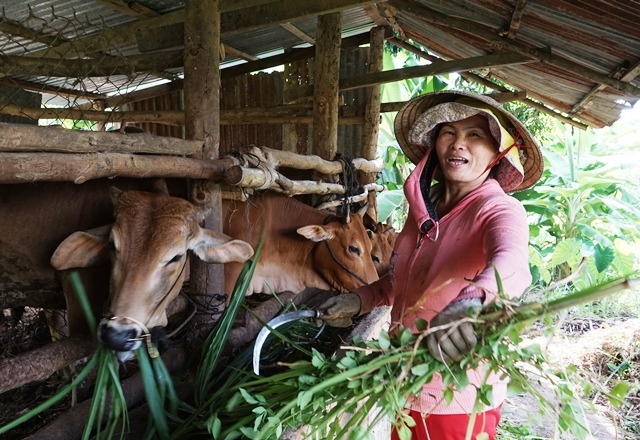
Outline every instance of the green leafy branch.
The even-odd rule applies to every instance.
[[[475,318],[469,317],[475,324],[481,342],[459,363],[446,365],[433,359],[421,340],[429,333],[424,322],[418,322],[418,334],[413,334],[407,329],[401,329],[393,335],[382,332],[378,340],[369,342],[354,341],[353,345],[341,348],[341,354],[329,358],[314,350],[311,360],[289,364],[284,372],[265,378],[257,378],[247,373],[235,387],[228,387],[214,398],[227,404],[213,411],[206,424],[214,439],[278,439],[287,428],[307,427],[308,438],[370,438],[367,427],[372,423],[368,418],[373,408],[379,408],[378,419],[386,416],[398,428],[401,439],[409,439],[408,426],[411,422],[402,412],[408,396],[415,395],[437,374],[441,374],[445,388],[445,402],[451,402],[454,389],[461,390],[470,385],[466,370],[483,365],[487,373],[492,372],[510,377],[510,387],[528,392],[541,401],[543,408],[551,407],[532,381],[550,383],[556,391],[558,402],[558,424],[561,431],[571,430],[579,439],[587,438],[588,428],[584,420],[585,402],[579,398],[579,389],[570,368],[560,373],[551,370],[539,346],[523,344],[520,334],[527,324],[572,306],[602,298],[629,288],[637,280],[625,279],[578,292],[547,303],[530,303],[518,306],[504,301],[498,301],[488,306]],[[602,390],[615,405],[621,404],[628,386],[621,381],[609,390]],[[492,387],[485,384],[477,387],[477,410],[492,403]]]

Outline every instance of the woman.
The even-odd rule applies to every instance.
[[[391,327],[401,325],[416,331],[416,318],[423,318],[433,328],[446,325],[464,317],[473,309],[494,300],[498,291],[495,273],[497,269],[505,293],[513,297],[521,295],[531,282],[528,264],[528,228],[525,211],[521,204],[506,193],[528,189],[541,177],[543,164],[539,146],[523,125],[491,98],[458,91],[446,91],[421,96],[409,102],[395,118],[395,132],[399,145],[416,166],[403,187],[410,207],[407,221],[395,244],[391,271],[379,280],[354,292],[331,298],[320,307],[328,316],[339,313],[354,316],[368,312],[377,306],[391,305]],[[442,379],[438,376],[425,386],[421,394],[410,398],[408,406],[417,425],[412,429],[413,439],[464,440],[476,395],[475,387],[469,386],[456,392],[450,404],[444,403]],[[427,337],[427,346],[434,357],[443,362],[457,362],[478,342],[469,322],[432,333]],[[476,416],[472,439],[484,431],[493,440],[500,417],[500,408],[506,396],[507,383],[496,376],[489,379],[493,386],[493,405]],[[467,372],[472,384],[480,384],[484,377],[481,368]],[[350,325],[348,318],[327,323],[336,326]],[[392,439],[399,438],[394,431]]]

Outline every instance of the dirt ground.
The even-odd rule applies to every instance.
[[[623,362],[627,362],[629,366],[623,374],[623,379],[632,383],[640,384],[640,319],[630,319],[623,322],[615,320],[600,320],[594,321],[579,319],[565,323],[561,332],[550,340],[534,334],[533,340],[546,348],[548,361],[557,366],[573,364],[588,372],[593,380],[604,382],[609,376],[614,380],[620,378],[611,372],[610,368]],[[638,420],[640,419],[640,394],[635,388],[620,409],[613,409],[605,398],[596,398],[594,404],[596,410],[585,413],[593,440],[623,440],[640,439]],[[528,393],[509,397],[503,408],[503,420],[513,426],[527,426],[533,436],[527,439],[576,439],[574,435],[566,434],[560,435],[556,430],[556,423],[554,419],[541,415],[540,403]],[[550,388],[541,390],[549,401],[553,401],[553,390]]]

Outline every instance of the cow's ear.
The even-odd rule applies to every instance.
[[[109,252],[108,239],[111,228],[111,224],[87,231],[79,231],[72,234],[63,241],[54,252],[51,258],[51,263],[54,268],[58,270],[95,266],[105,263],[109,260]]]
[[[310,240],[316,242],[324,241],[333,239],[335,235],[333,231],[320,225],[306,225],[308,226],[301,227],[296,230],[301,235]]]
[[[123,191],[118,188],[114,186],[113,186],[109,188],[109,192],[110,196],[113,206],[116,206],[120,197],[123,193],[125,191]]]
[[[366,229],[372,230],[375,231],[376,229],[376,223],[374,219],[367,213],[365,213],[363,217],[363,223]]]
[[[243,263],[253,256],[253,248],[247,243],[243,241],[233,239],[225,234],[204,228],[200,228],[199,232],[189,242],[189,248],[202,260],[209,263],[223,263],[234,262]]]

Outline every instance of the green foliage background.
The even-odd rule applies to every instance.
[[[545,170],[541,180],[534,188],[514,194],[527,209],[530,227],[530,265],[534,280],[533,292],[545,292],[544,296],[554,296],[625,276],[632,276],[640,271],[640,206],[639,191],[640,162],[623,158],[640,158],[640,142],[633,117],[621,118],[614,128],[580,130],[519,102],[505,103],[505,108],[520,119],[542,145],[545,162]],[[384,160],[384,169],[378,181],[388,189],[379,195],[379,218],[400,230],[406,218],[407,206],[402,191],[402,185],[413,166],[398,147],[393,130],[394,113],[384,113],[380,130],[378,156]],[[490,89],[476,83],[468,82],[456,74],[414,79],[382,85],[382,102],[406,101],[425,93],[452,88],[490,94]],[[625,314],[640,316],[640,295],[635,291],[625,295],[591,305],[587,311],[602,316]],[[415,66],[425,61],[403,50],[387,49],[384,58],[384,69]]]

